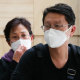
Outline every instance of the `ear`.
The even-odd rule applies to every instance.
[[[76,30],[76,26],[74,24],[71,29],[70,37],[72,37],[74,33]]]
[[[8,41],[6,40],[9,46],[11,46],[10,41]]]
[[[34,37],[33,33],[31,36],[31,41],[33,41]]]

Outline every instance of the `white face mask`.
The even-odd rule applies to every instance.
[[[20,39],[15,42],[11,43],[11,49],[12,47],[13,51],[17,51],[15,50],[20,46],[18,45],[23,45],[24,46],[28,49],[32,48],[31,47],[31,40],[27,39],[27,40]]]
[[[49,46],[49,47],[54,48],[56,48],[62,46],[67,39],[69,39],[69,36],[66,35],[66,33],[70,28],[71,30],[71,27],[65,31],[62,31],[50,28],[49,30],[45,31],[44,36],[45,41],[46,41]]]

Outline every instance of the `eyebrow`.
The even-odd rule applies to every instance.
[[[21,33],[26,33],[26,31],[21,31]]]
[[[54,21],[54,24],[60,24],[61,22],[59,19],[58,21]],[[47,20],[44,24],[50,25],[50,22],[48,21]]]
[[[22,31],[19,33],[26,33],[26,31]],[[13,34],[16,34],[18,32],[13,32]]]
[[[59,21],[54,21],[54,24],[60,24],[61,23],[60,19]]]

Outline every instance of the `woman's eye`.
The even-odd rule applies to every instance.
[[[22,35],[22,37],[26,37],[26,35]]]
[[[48,25],[43,25],[47,28],[50,28],[52,26]]]
[[[12,38],[17,38],[17,36],[13,36]]]
[[[49,25],[45,27],[51,27]]]
[[[13,40],[17,40],[19,38],[16,36],[12,36],[11,39]]]

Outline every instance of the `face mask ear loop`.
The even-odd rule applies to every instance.
[[[65,31],[63,32],[65,32],[69,31],[72,27],[71,25],[70,28],[69,28]]]
[[[65,33],[71,29],[72,27],[71,25],[70,28],[68,28],[65,32],[64,30]],[[67,36],[67,39],[69,39],[69,36]]]

